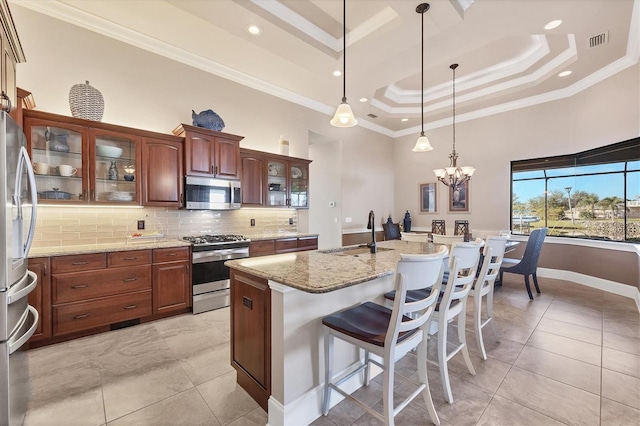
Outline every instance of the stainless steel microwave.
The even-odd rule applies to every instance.
[[[225,180],[202,177],[187,176],[185,179],[185,208],[195,210],[228,210],[239,209],[241,206],[241,182],[237,180]]]

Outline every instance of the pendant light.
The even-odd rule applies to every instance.
[[[334,117],[331,119],[330,124],[336,127],[352,127],[357,125],[357,121],[353,114],[351,107],[347,102],[346,91],[346,0],[343,0],[343,74],[343,95],[341,104],[337,108]]]
[[[421,133],[413,149],[414,152],[423,152],[432,151],[433,148],[424,132],[424,13],[429,10],[430,6],[428,3],[422,3],[416,7],[416,12],[422,15],[421,51],[422,49],[421,58]]]
[[[456,187],[468,182],[475,171],[475,168],[469,166],[457,167],[457,160],[458,156],[455,147],[455,71],[459,64],[453,64],[449,67],[453,72],[453,148],[452,152],[449,156],[451,163],[449,167],[434,170],[434,172],[439,181],[446,185],[455,189]]]

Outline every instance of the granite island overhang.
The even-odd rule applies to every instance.
[[[269,413],[269,424],[286,425],[309,424],[321,415],[321,407],[324,364],[322,317],[332,313],[368,301],[383,304],[383,293],[393,289],[395,268],[401,254],[423,254],[434,253],[439,245],[393,240],[378,243],[378,252],[372,255],[367,247],[356,246],[325,250],[276,255],[228,261],[224,264],[231,268],[231,361],[238,374],[237,382]],[[352,346],[342,342],[336,342],[334,361],[334,368],[338,376],[351,368],[360,358],[360,353]],[[357,375],[344,385],[353,391],[363,385]],[[334,397],[332,403],[338,403],[340,398]]]

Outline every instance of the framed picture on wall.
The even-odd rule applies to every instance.
[[[454,188],[449,186],[449,213],[462,212],[469,212],[469,180],[467,182]]]
[[[420,184],[420,213],[437,213],[437,188],[436,183],[426,183],[424,184]]]

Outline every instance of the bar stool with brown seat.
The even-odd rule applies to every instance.
[[[334,390],[355,402],[368,412],[388,425],[393,425],[395,416],[417,396],[422,393],[431,420],[436,426],[440,424],[432,399],[427,378],[427,354],[425,330],[440,292],[443,260],[448,251],[445,247],[440,247],[436,254],[416,255],[403,254],[397,265],[395,280],[395,290],[400,297],[396,298],[392,309],[370,302],[366,302],[357,306],[338,312],[323,318],[324,336],[325,380],[323,392],[323,414],[327,416],[330,406],[330,392]],[[343,390],[339,386],[354,375],[364,371],[364,385],[368,387],[370,380],[370,367],[372,363],[383,369],[383,415],[382,415]],[[418,388],[406,399],[395,407],[393,394],[395,373],[395,362],[417,346]],[[335,337],[363,349],[365,353],[364,362],[356,370],[333,382],[333,346]],[[430,286],[431,290],[416,300],[407,300],[407,292]],[[369,357],[372,353],[381,358],[381,363]]]
[[[466,342],[466,309],[467,297],[475,280],[480,254],[480,249],[485,243],[479,239],[472,243],[454,243],[451,249],[449,265],[449,276],[446,287],[435,309],[433,317],[432,333],[437,327],[437,351],[438,361],[427,361],[439,366],[443,389],[448,402],[453,404],[453,398],[448,371],[448,361],[459,352],[462,352],[464,360],[470,374],[475,375],[476,373],[471,360]],[[447,344],[448,323],[453,321],[458,316],[457,332],[459,342],[452,351],[448,351]]]
[[[432,234],[446,235],[445,220],[432,220]]]
[[[474,299],[473,324],[477,342],[481,352],[481,358],[485,360],[487,359],[482,330],[486,325],[493,327],[493,301],[494,285],[502,264],[508,236],[492,236],[487,238],[483,253],[483,257],[482,266],[471,293]],[[486,305],[486,320],[482,319],[482,301],[485,297]]]
[[[464,241],[469,241],[469,221],[467,220],[455,220],[454,231],[454,235],[460,235],[464,237]]]

